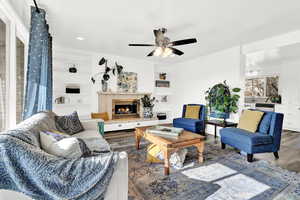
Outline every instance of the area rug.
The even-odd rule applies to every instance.
[[[219,145],[210,144],[206,144],[205,157],[206,159],[204,164],[199,164],[196,162],[197,158],[197,149],[192,147],[188,149],[189,152],[186,159],[184,169],[171,169],[171,173],[168,177],[163,174],[163,164],[150,164],[145,162],[146,156],[146,142],[138,152],[132,145],[125,148],[119,148],[118,151],[124,150],[128,152],[129,160],[129,200],[272,200],[300,200],[300,175],[280,168],[272,165],[264,161],[256,161],[252,163],[246,162],[244,156],[238,154],[232,149],[221,150]],[[127,142],[132,144],[132,137]]]

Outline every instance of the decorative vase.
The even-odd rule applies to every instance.
[[[108,83],[106,81],[102,81],[102,92],[107,92],[108,90]]]
[[[143,114],[144,118],[152,118],[153,116],[153,108],[151,107],[144,107]]]

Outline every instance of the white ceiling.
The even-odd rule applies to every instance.
[[[152,30],[156,28],[165,27],[168,29],[168,36],[173,40],[177,40],[191,37],[195,37],[199,40],[197,44],[183,46],[177,47],[186,53],[180,58],[168,58],[163,60],[173,61],[177,62],[193,58],[237,45],[262,39],[290,31],[300,29],[300,0],[190,0],[186,1],[182,0],[113,0],[106,1],[102,0],[38,0],[39,5],[47,10],[48,19],[54,38],[54,42],[65,47],[91,51],[107,53],[137,58],[157,61],[157,58],[147,58],[146,55],[153,49],[150,47],[128,47],[128,43],[153,43],[154,38]],[[78,36],[86,38],[84,41],[75,40]]]

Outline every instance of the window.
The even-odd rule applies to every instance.
[[[7,66],[7,58],[6,60],[7,54],[6,35],[6,25],[0,18],[0,131],[4,130],[6,127],[7,121]]]
[[[24,84],[25,86],[24,79],[24,63],[25,47],[23,42],[18,38],[16,40],[16,121],[17,123],[21,122],[22,118],[23,105],[24,97]]]

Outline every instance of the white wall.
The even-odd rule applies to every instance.
[[[276,48],[293,44],[298,43],[300,43],[300,30],[296,30],[296,31],[286,33],[286,34],[279,35],[262,40],[254,42],[248,44],[244,44],[242,50],[243,54],[246,54],[251,52],[264,51],[271,49],[275,49]]]
[[[92,69],[92,56],[87,53],[68,50],[54,47],[53,50],[53,101],[59,97],[66,97],[66,104],[53,104],[53,111],[59,115],[69,114],[75,110],[82,116],[90,115],[91,109],[91,89],[90,78]],[[71,85],[79,85],[81,92],[80,94],[66,94],[65,91],[66,86]],[[69,69],[74,63],[77,69],[77,73],[69,73]]]
[[[173,70],[176,71],[175,77],[174,88],[174,95],[173,99],[174,109],[174,117],[178,117],[181,116],[183,104],[194,103],[206,104],[205,97],[205,93],[209,88],[218,83],[222,82],[226,80],[230,87],[241,87],[242,83],[241,75],[240,56],[240,47],[233,47],[233,48],[225,50],[189,61],[172,66]],[[233,120],[236,120],[236,116],[232,116]]]
[[[30,21],[30,7],[27,3],[26,0],[2,0],[8,2],[13,8],[16,13],[21,20],[24,25],[29,29]]]
[[[104,65],[100,66],[98,64],[99,60],[103,57],[109,60],[108,66],[113,66],[115,61],[124,67],[124,71],[131,72],[136,72],[138,75],[138,92],[142,92],[153,93],[154,83],[154,64],[146,61],[107,54],[101,53],[90,52],[64,48],[56,46],[54,50],[53,66],[54,72],[53,82],[54,82],[54,99],[61,96],[66,96],[67,105],[58,105],[54,104],[54,112],[61,115],[70,113],[75,110],[77,110],[80,116],[84,117],[89,116],[91,112],[98,112],[98,96],[97,92],[101,91],[101,80],[102,76],[97,76],[96,84],[92,84],[91,77],[95,74],[104,70]],[[81,95],[69,95],[65,94],[65,86],[68,84],[80,84]],[[117,78],[110,73],[111,78],[108,83],[109,89],[113,92],[117,92]],[[78,69],[78,73],[74,74],[69,73],[68,68],[74,63]]]
[[[108,60],[108,67],[113,66],[115,62],[124,67],[123,71],[130,72],[134,72],[138,74],[138,92],[153,93],[154,85],[154,65],[152,62],[136,59],[113,55],[100,53],[94,53],[92,61],[92,73],[93,75],[104,70],[104,66],[99,66],[98,64],[101,58],[104,57]],[[101,90],[101,80],[102,76],[98,76],[95,84],[91,86],[92,94],[91,100],[93,113],[94,112],[98,111],[98,96],[97,92]],[[108,88],[113,92],[117,92],[117,77],[110,74],[111,78],[108,82]]]

